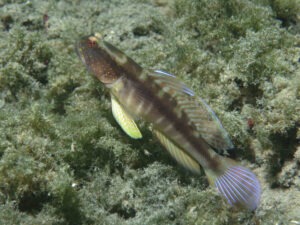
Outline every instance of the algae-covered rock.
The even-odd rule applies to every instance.
[[[285,1],[275,0],[186,0],[62,1],[1,1],[0,2],[0,212],[0,224],[300,224],[299,172],[300,124],[300,4],[298,0]],[[205,175],[199,176],[191,174],[178,166],[153,136],[145,124],[140,123],[144,139],[132,140],[125,135],[114,120],[111,113],[108,92],[87,73],[74,51],[74,45],[78,38],[98,31],[109,41],[146,68],[163,69],[177,76],[213,107],[237,148],[229,153],[255,172],[260,180],[262,188],[261,204],[254,213],[230,208],[213,189],[209,188]]]

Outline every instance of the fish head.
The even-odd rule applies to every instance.
[[[108,50],[104,42],[99,35],[89,35],[91,36],[86,36],[82,38],[76,43],[75,48],[77,54],[83,63],[87,67],[88,71],[92,73],[98,80],[105,84],[112,84],[121,76],[122,72],[119,66],[113,57]]]

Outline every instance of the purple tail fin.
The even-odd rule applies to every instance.
[[[222,196],[224,196],[231,205],[241,206],[250,210],[256,209],[259,203],[261,191],[259,182],[255,175],[248,169],[244,167],[240,166],[231,166],[226,170],[224,174],[219,177],[215,179],[215,185]]]

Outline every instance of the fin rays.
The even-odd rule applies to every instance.
[[[121,127],[125,133],[131,137],[131,138],[136,139],[142,138],[142,135],[139,129],[135,123],[133,119],[123,108],[118,102],[113,95],[111,95],[112,111],[113,115],[117,122]]]
[[[166,86],[171,88],[178,93],[184,93],[189,96],[194,96],[194,92],[184,84],[184,83],[177,79],[176,78],[175,76],[166,72],[159,70],[153,70],[155,71],[150,71],[149,75],[153,78],[154,78],[154,82],[161,86]]]
[[[200,135],[214,150],[225,150],[232,149],[233,145],[226,131],[223,127],[220,121],[214,112],[202,98],[196,97],[193,91],[187,87],[184,83],[179,80],[173,75],[160,70],[156,70],[154,71],[148,71],[148,75],[152,77],[154,82],[161,88],[161,93],[168,93],[173,100],[177,103],[177,106],[180,110],[185,115],[188,120],[196,129],[196,135]]]
[[[176,159],[176,161],[186,168],[196,173],[199,173],[200,169],[200,167],[197,161],[196,161],[181,149],[178,147],[170,140],[160,132],[158,130],[154,130],[154,133],[157,137],[161,143],[167,150],[172,156],[172,157]]]
[[[243,167],[239,166],[232,166],[227,169],[225,173],[216,179],[215,184],[218,190],[227,200],[231,205],[238,205],[243,206],[253,211],[257,206],[259,202],[260,198],[260,186],[258,181],[255,175],[247,169]]]
[[[246,197],[247,194],[243,189],[238,186],[235,186],[235,182],[239,182],[235,180],[237,179],[233,179],[236,181],[234,181],[230,179],[227,180],[227,181],[229,185],[230,186],[232,187],[234,191],[233,193],[235,194],[236,198],[245,202],[247,202],[247,199],[242,195],[245,195]]]
[[[256,190],[254,191],[259,191],[259,187],[257,186],[255,186],[255,184],[250,182],[245,178],[241,176],[240,175],[240,180],[244,182],[248,185],[251,187],[249,187],[245,186],[245,187],[249,192],[253,191],[249,188],[252,187],[254,189]],[[228,172],[228,176],[235,180],[237,182],[239,182],[234,176],[229,173]]]

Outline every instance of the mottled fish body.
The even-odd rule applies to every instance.
[[[137,139],[143,137],[133,119],[140,118],[152,124],[153,132],[168,151],[182,166],[194,172],[199,173],[202,166],[211,184],[216,187],[221,194],[231,205],[240,206],[253,210],[258,206],[260,198],[260,185],[255,175],[248,169],[239,165],[231,159],[220,156],[213,150],[226,150],[233,147],[228,135],[211,108],[191,90],[174,76],[163,71],[157,70],[153,71],[144,69],[119,50],[110,44],[102,40],[100,36],[95,35],[82,38],[76,45],[76,51],[88,70],[108,88],[111,94],[112,108],[113,115],[124,131],[131,137]]]

